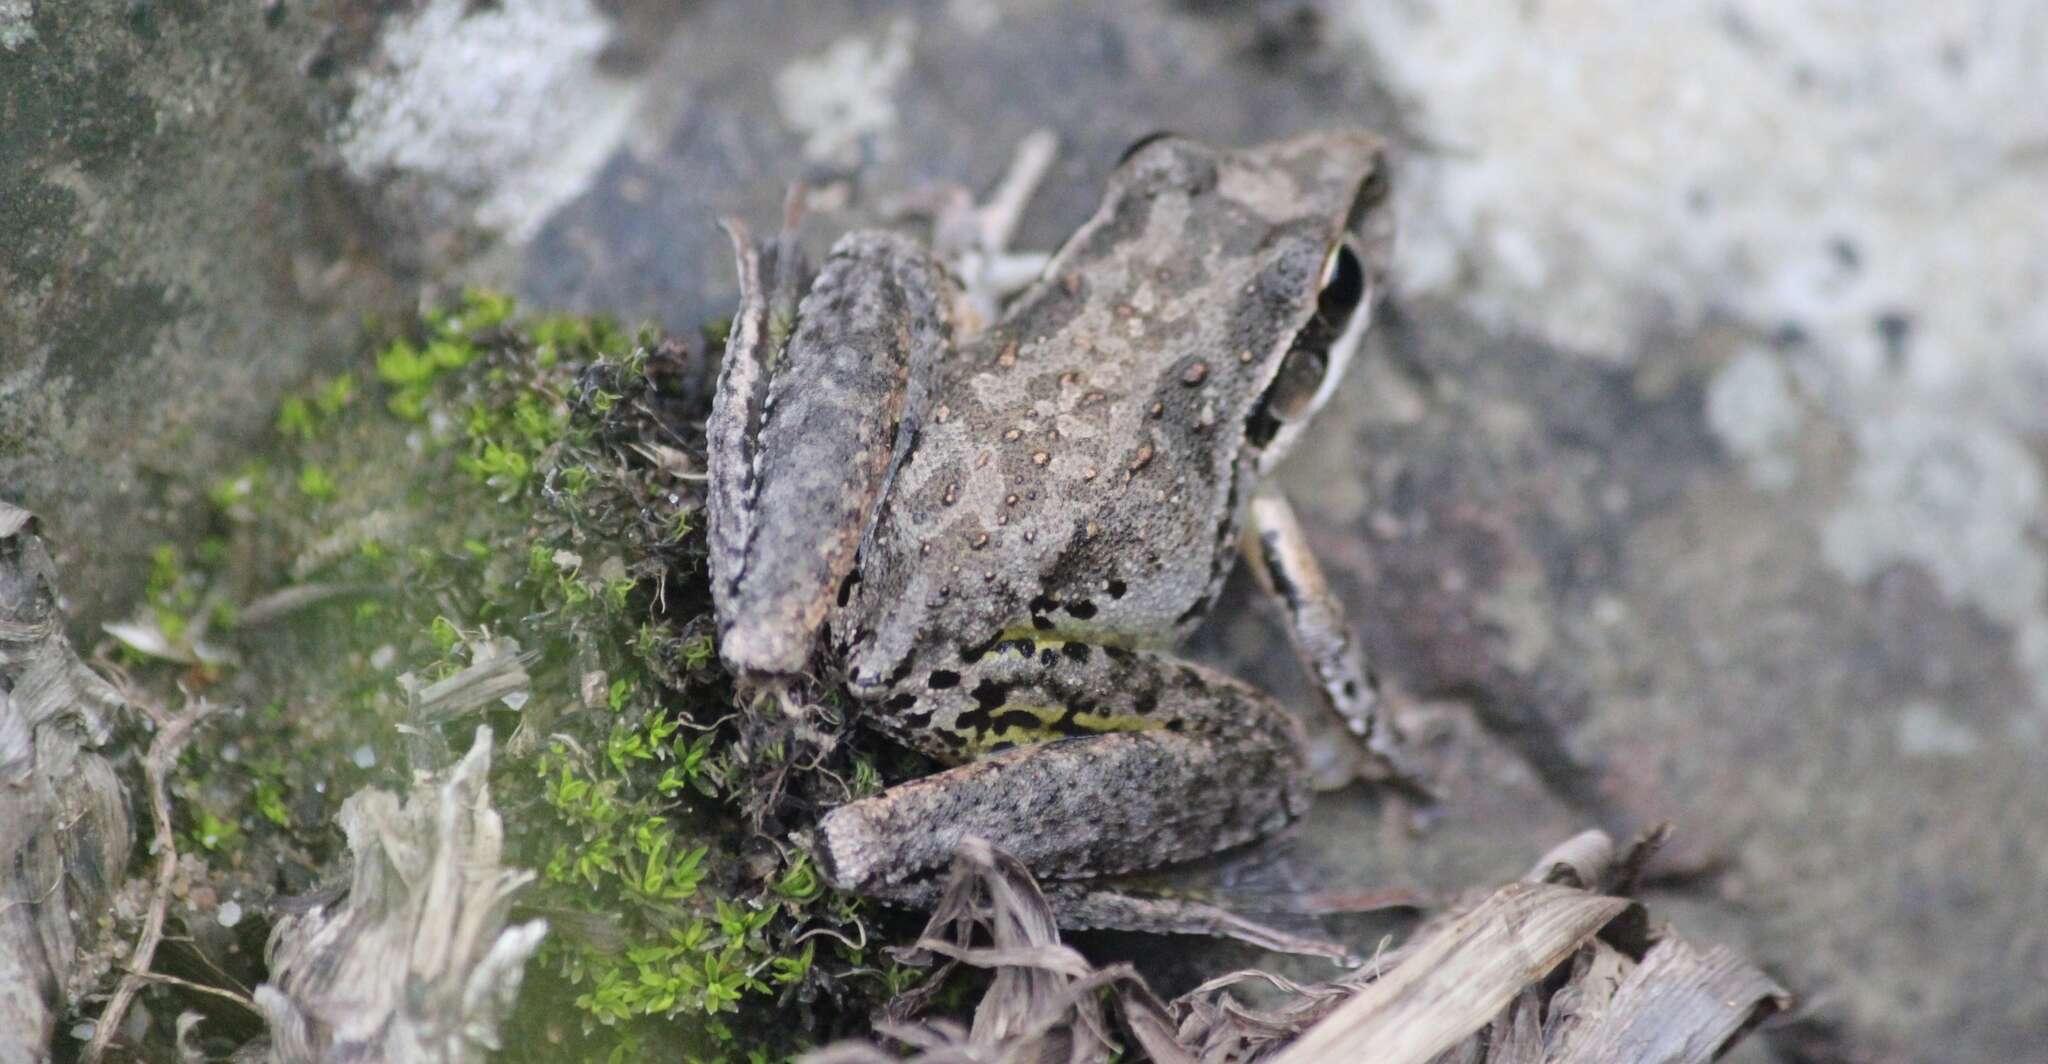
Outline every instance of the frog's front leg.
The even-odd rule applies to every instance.
[[[1347,621],[1341,604],[1331,591],[1290,504],[1276,486],[1260,485],[1250,502],[1241,545],[1244,556],[1261,586],[1279,604],[1288,634],[1303,669],[1312,679],[1324,704],[1362,744],[1375,763],[1375,774],[1420,789],[1421,776],[1405,757],[1397,730],[1378,708],[1378,683],[1368,664],[1363,647]]]
[[[974,760],[830,811],[819,825],[819,868],[842,890],[905,901],[917,901],[966,835],[978,837],[1020,858],[1040,879],[1070,879],[1134,871],[1212,853],[1275,832],[1307,808],[1303,738],[1294,719],[1265,694],[1216,672],[1169,656],[1055,639],[1044,633],[1006,639],[957,670],[941,669],[914,677],[875,707],[882,729],[947,760]]]

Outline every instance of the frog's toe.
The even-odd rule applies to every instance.
[[[720,657],[728,668],[743,675],[792,675],[802,672],[807,664],[811,649],[808,629],[793,628],[789,625],[765,623],[755,617],[740,617],[728,628],[719,644]]]

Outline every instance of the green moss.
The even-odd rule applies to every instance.
[[[309,464],[301,467],[297,482],[298,489],[306,498],[317,501],[325,501],[333,499],[338,492],[339,487],[333,476],[318,464]]]
[[[209,810],[201,809],[196,812],[195,821],[186,848],[221,853],[232,853],[239,850],[245,843],[241,828],[232,820],[219,817]]]
[[[531,692],[517,711],[497,704],[438,728],[443,745],[459,750],[479,722],[502,736],[492,787],[507,824],[511,860],[541,873],[520,901],[555,927],[526,980],[528,998],[507,1035],[534,1059],[782,1056],[902,988],[912,973],[867,954],[860,903],[829,891],[789,834],[819,808],[880,787],[874,764],[836,736],[835,709],[797,730],[783,713],[741,714],[717,658],[704,566],[701,482],[673,477],[631,446],[650,438],[700,453],[711,366],[704,348],[565,315],[521,318],[509,298],[475,290],[378,347],[357,371],[318,381],[279,407],[279,452],[204,482],[217,511],[210,561],[168,547],[158,555],[146,593],[161,622],[188,627],[209,598],[244,604],[296,587],[328,589],[297,610],[240,624],[233,608],[215,614],[245,664],[225,681],[244,704],[266,707],[218,726],[207,741],[239,750],[239,764],[196,756],[181,792],[210,819],[182,826],[205,856],[252,878],[304,879],[305,867],[267,855],[294,853],[328,861],[339,843],[329,828],[337,801],[366,782],[390,786],[420,767],[397,725],[413,725],[399,674],[427,683],[461,670],[480,641],[511,636],[530,654]]]

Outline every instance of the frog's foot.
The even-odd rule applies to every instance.
[[[896,202],[897,212],[928,214],[933,222],[932,252],[962,279],[965,299],[981,322],[992,322],[1002,302],[1038,278],[1051,256],[1047,253],[1013,253],[1009,247],[1026,207],[1056,157],[1056,138],[1050,130],[1040,128],[1019,141],[1004,176],[985,202],[977,203],[970,189],[956,183],[936,186]]]
[[[940,756],[980,758],[833,810],[820,821],[816,850],[821,872],[841,890],[908,901],[946,865],[963,837],[974,836],[1015,855],[1042,880],[1074,879],[1141,870],[1219,851],[1275,832],[1305,810],[1308,797],[1302,738],[1295,720],[1264,694],[1218,673],[1162,655],[1028,636],[999,643],[960,672],[939,672],[883,701],[887,729]]]

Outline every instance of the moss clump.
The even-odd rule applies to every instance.
[[[446,760],[482,722],[507,737],[490,784],[508,828],[510,859],[540,873],[521,901],[553,927],[506,1040],[522,1059],[778,1057],[837,1030],[914,977],[868,948],[858,902],[827,891],[792,836],[818,808],[877,788],[878,769],[838,738],[840,712],[828,701],[800,718],[739,708],[715,654],[701,527],[702,426],[714,377],[707,341],[625,333],[600,319],[517,316],[509,298],[473,291],[460,306],[413,323],[355,370],[317,383],[280,405],[277,453],[236,468],[208,486],[216,520],[194,542],[164,547],[146,597],[163,634],[189,637],[199,616],[222,649],[204,681],[216,695],[251,706],[212,731],[179,783],[180,831],[226,892],[295,893],[330,878],[339,840],[328,825],[340,799],[366,783],[390,784]],[[509,654],[529,679],[509,696],[454,710],[432,702],[434,684]],[[261,979],[257,960],[245,957],[234,978]]]

